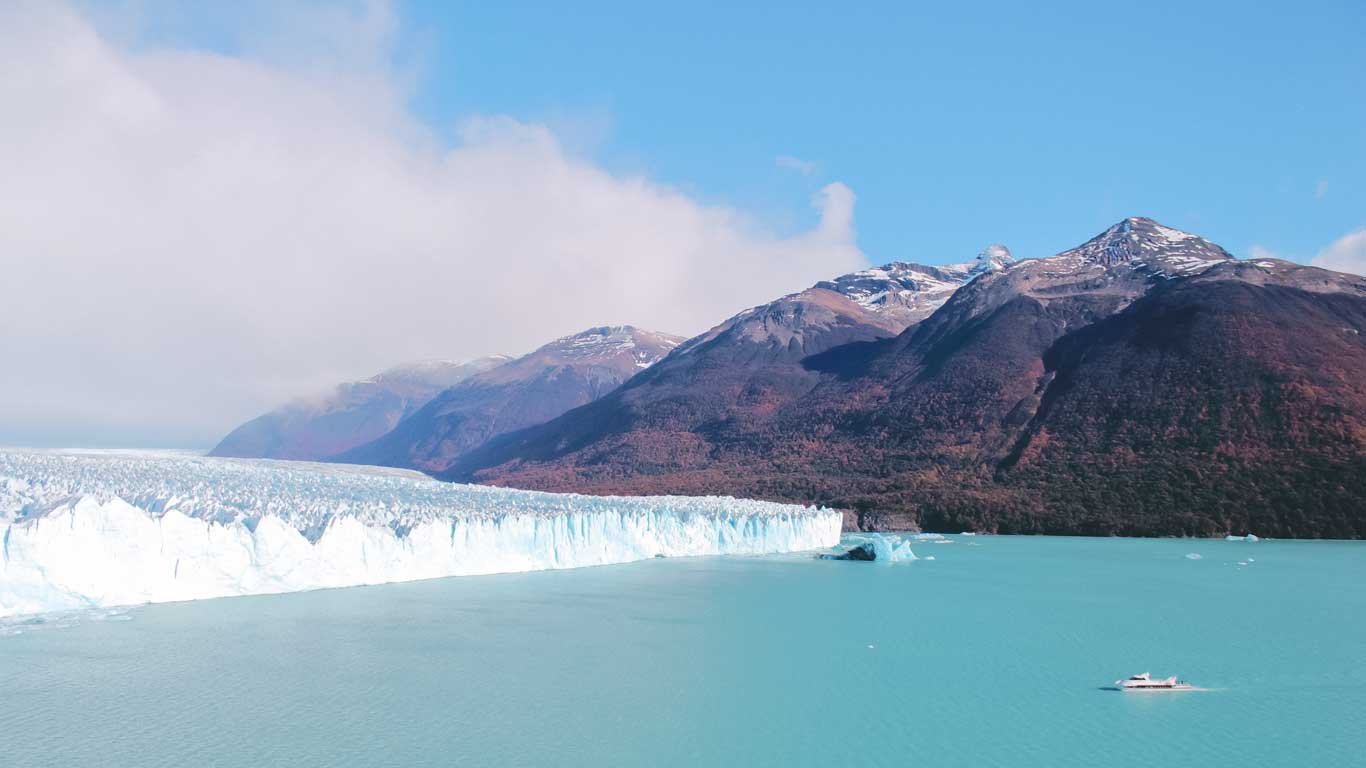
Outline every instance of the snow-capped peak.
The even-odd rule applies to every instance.
[[[978,274],[985,274],[995,272],[1005,268],[1015,262],[1008,248],[1004,245],[996,243],[988,246],[977,255],[972,271]]]
[[[816,284],[815,288],[838,292],[868,311],[893,321],[902,328],[929,316],[960,287],[980,275],[1001,270],[1014,263],[1008,249],[999,243],[987,247],[971,262],[934,266],[898,261],[848,274]]]
[[[987,274],[1003,270],[1013,265],[1015,261],[1008,248],[1001,244],[996,243],[989,245],[978,254],[973,261],[944,265],[938,269],[953,275],[961,275],[962,282],[968,282],[980,275]]]
[[[538,350],[535,355],[551,355],[564,361],[585,362],[614,358],[620,355],[629,355],[637,368],[645,368],[659,360],[683,340],[678,337],[644,330],[628,325],[594,327],[573,335],[560,338]]]
[[[1108,267],[1128,263],[1136,267],[1149,266],[1161,271],[1189,274],[1201,271],[1219,262],[1231,260],[1232,256],[1218,246],[1198,236],[1168,227],[1146,217],[1130,217],[1112,226],[1082,245],[1059,254],[1053,259],[1072,260]]]

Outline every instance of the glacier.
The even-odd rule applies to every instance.
[[[840,541],[841,514],[829,509],[723,497],[596,497],[444,483],[414,472],[374,467],[140,452],[0,449],[0,528],[4,529],[0,563],[0,616],[407,581],[432,578],[615,564],[663,556],[778,553],[826,548]]]

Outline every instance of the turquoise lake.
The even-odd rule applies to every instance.
[[[0,640],[0,766],[791,766],[814,765],[923,766],[1346,766],[1366,762],[1366,543],[1325,542],[1085,539],[981,536],[914,544],[921,561],[891,565],[819,561],[808,555],[655,560],[626,565],[171,604],[2,625]],[[1136,695],[1104,689],[1120,677],[1142,671],[1179,675],[1207,691]]]

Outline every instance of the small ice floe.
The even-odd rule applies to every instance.
[[[0,617],[0,636],[15,636],[36,631],[68,628],[91,622],[117,622],[130,621],[134,618],[128,612],[132,609],[126,608],[99,608],[81,609],[34,614],[23,614]]]
[[[1236,565],[1243,566],[1247,566],[1249,562],[1245,561],[1239,561]]]
[[[868,644],[867,647],[869,650],[873,650],[875,649],[875,645],[871,644]]]
[[[1185,556],[1186,559],[1193,560],[1201,560],[1203,556],[1198,553],[1187,553]]]
[[[1226,541],[1235,541],[1256,542],[1260,541],[1260,538],[1250,532],[1244,536],[1227,535],[1225,538]]]

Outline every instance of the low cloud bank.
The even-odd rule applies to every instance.
[[[468,118],[452,145],[414,117],[407,107],[408,78],[389,65],[394,23],[382,4],[325,20],[347,45],[304,64],[276,55],[225,55],[184,48],[127,44],[75,9],[46,1],[0,5],[0,95],[0,266],[5,272],[5,318],[0,337],[0,444],[82,442],[207,445],[239,421],[284,400],[409,359],[523,352],[551,338],[597,324],[624,323],[689,335],[738,310],[865,264],[855,242],[852,191],[833,182],[813,202],[822,213],[817,227],[796,235],[773,233],[739,210],[703,203],[649,178],[615,175],[566,150],[548,127],[501,116]],[[310,25],[273,29],[268,51],[289,51],[288,29]]]

